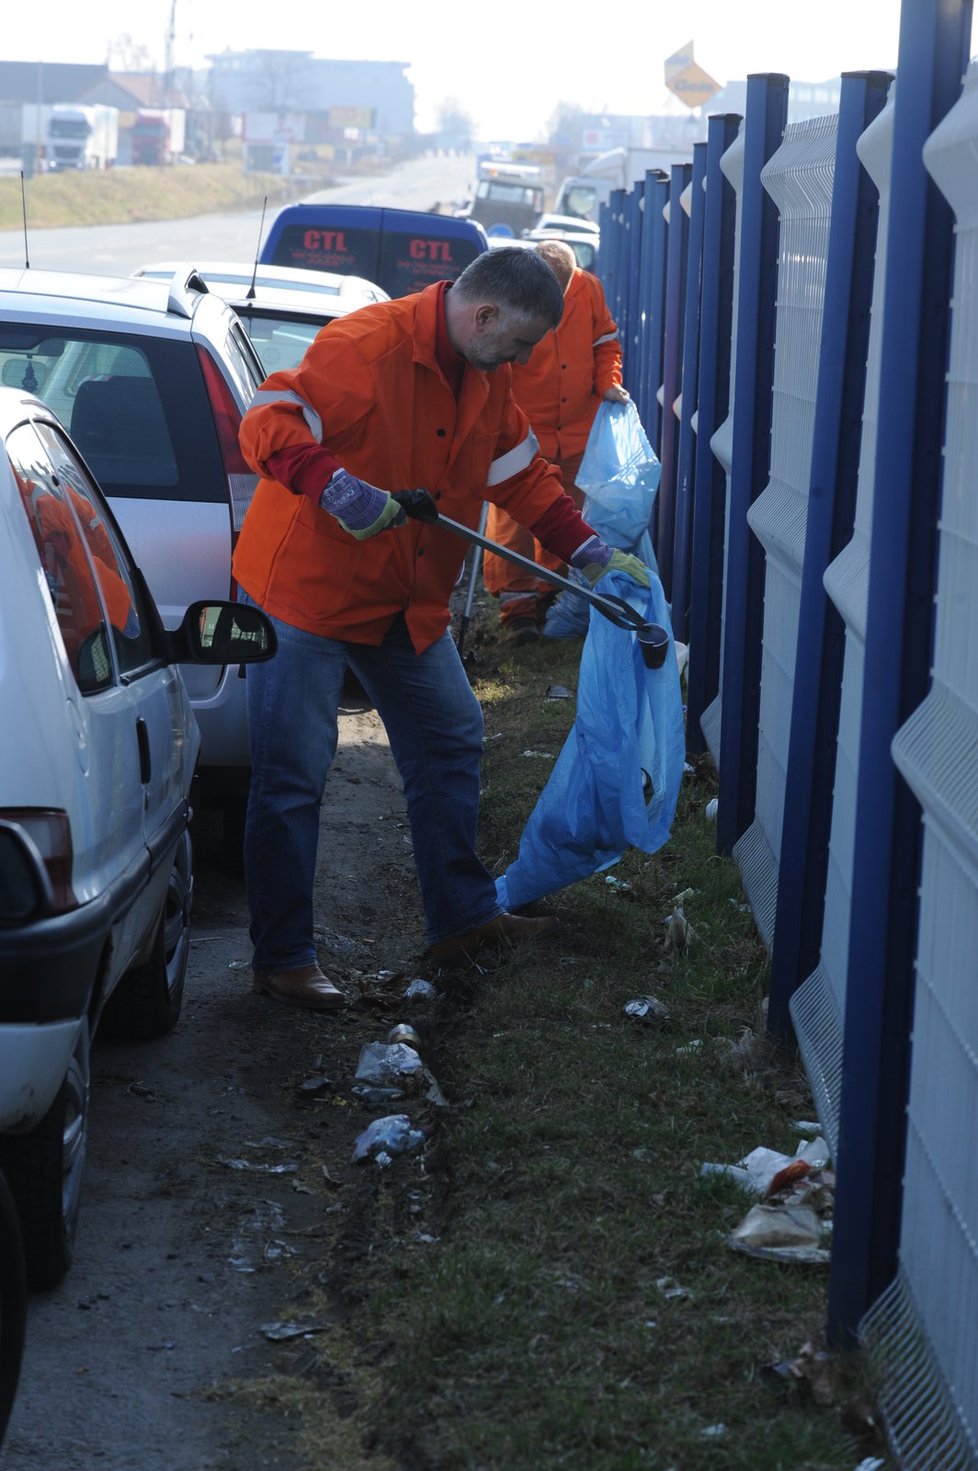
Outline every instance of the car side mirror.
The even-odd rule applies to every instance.
[[[251,605],[228,601],[196,601],[188,607],[179,628],[168,634],[171,662],[223,665],[259,662],[270,658],[276,653],[277,639],[273,625],[265,613]]]

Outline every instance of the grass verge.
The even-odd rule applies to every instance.
[[[297,182],[284,180],[277,174],[244,174],[239,162],[159,168],[143,167],[103,171],[40,174],[25,182],[27,216],[30,229],[130,223],[183,218],[260,207],[264,198],[279,206],[297,196]],[[23,223],[21,181],[19,175],[0,176],[0,230],[20,229]],[[302,180],[301,187],[304,193],[327,187],[334,180],[311,176]]]
[[[872,1429],[871,1397],[858,1358],[831,1363],[816,1397],[809,1382],[776,1371],[808,1345],[821,1352],[825,1313],[826,1268],[759,1261],[734,1253],[726,1239],[752,1203],[730,1179],[700,1174],[703,1161],[734,1162],[760,1144],[790,1154],[799,1138],[793,1120],[812,1117],[812,1102],[801,1064],[767,1040],[762,1016],[768,966],[732,861],[720,858],[703,808],[716,789],[711,766],[686,775],[670,842],[654,856],[629,851],[611,873],[582,881],[546,903],[561,918],[561,939],[522,948],[472,976],[471,998],[448,1006],[430,1058],[453,1105],[423,1174],[376,1173],[370,1245],[347,1263],[344,1290],[350,1314],[344,1329],[358,1346],[346,1366],[358,1385],[357,1423],[380,1464],[420,1471],[639,1471],[829,1471],[882,1452]],[[494,611],[481,610],[475,630],[475,686],[486,711],[482,848],[500,872],[506,866],[552,763],[523,751],[557,753],[574,716],[574,701],[546,698],[549,685],[576,685],[581,641],[559,641],[510,653],[496,639]],[[651,992],[666,1005],[670,1019],[657,1027],[639,1025],[622,1011],[627,1000]],[[692,937],[684,950],[667,946],[666,921],[683,890]],[[417,1196],[423,1183],[431,1221],[422,1241],[398,1191]],[[310,1445],[325,1455],[330,1438],[310,1421]]]

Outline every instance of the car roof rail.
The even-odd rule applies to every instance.
[[[191,293],[208,293],[207,284],[195,266],[181,265],[175,270],[170,282],[167,305],[167,312],[189,318],[193,316],[194,302]]]

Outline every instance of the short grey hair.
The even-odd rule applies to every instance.
[[[557,327],[563,312],[563,294],[554,272],[534,250],[514,246],[484,251],[471,262],[451,285],[452,293],[467,300],[485,298],[526,321],[545,321],[552,327]]]

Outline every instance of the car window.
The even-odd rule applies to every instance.
[[[79,462],[65,436],[51,425],[35,422],[34,426],[58,481],[65,490],[77,517],[101,591],[103,606],[108,615],[120,671],[125,678],[132,678],[142,671],[158,665],[159,657],[154,645],[151,616],[145,607],[129,556],[108,507]]]
[[[310,345],[329,318],[314,320],[280,314],[272,315],[260,310],[238,307],[238,311],[251,342],[262,362],[266,375],[278,370],[296,367]]]
[[[184,339],[78,327],[33,328],[28,336],[23,324],[0,322],[0,360],[4,382],[38,393],[61,420],[104,494],[110,497],[179,501],[226,502],[227,482],[206,386],[189,332]],[[250,402],[261,373],[249,344],[231,341],[231,330],[242,331],[237,319],[227,310],[228,336],[224,360],[232,365],[245,405]],[[38,379],[37,388],[30,389],[30,377]]]
[[[111,626],[126,666],[143,667],[151,656],[151,638],[127,569],[119,554],[90,483],[64,446],[45,426],[24,425],[15,429],[7,438],[7,451],[38,552],[45,582],[71,668],[82,694],[92,694],[109,686],[116,680],[109,631]],[[55,462],[48,455],[53,449]]]

